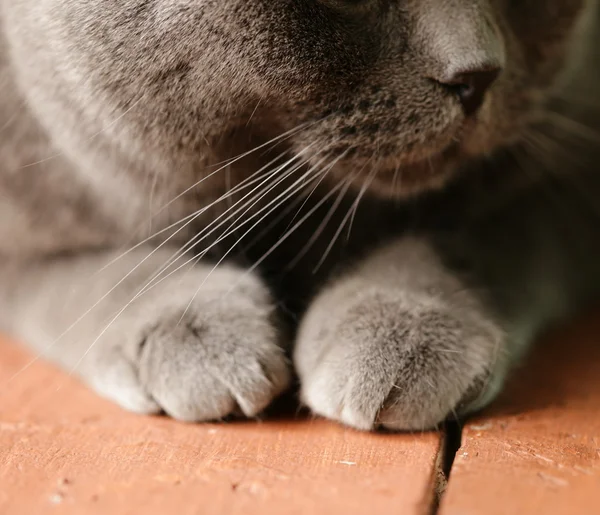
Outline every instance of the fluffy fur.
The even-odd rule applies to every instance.
[[[290,384],[293,364],[301,382],[301,399],[315,412],[358,428],[423,429],[483,407],[500,391],[504,379],[543,326],[590,303],[600,290],[598,196],[600,24],[595,0],[0,0],[0,325],[70,370],[74,370],[102,395],[143,414],[163,411],[185,421],[213,420],[237,413],[254,416]],[[474,115],[463,108],[455,79],[473,71],[493,70],[499,74]]]

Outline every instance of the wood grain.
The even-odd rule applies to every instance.
[[[157,514],[245,514],[315,514],[396,513],[408,515],[428,512],[433,489],[434,465],[440,441],[439,435],[374,435],[361,433],[322,421],[276,419],[269,422],[232,423],[219,425],[186,425],[164,418],[131,415],[98,398],[72,378],[39,361],[23,369],[33,358],[14,345],[0,341],[0,511],[3,515],[68,514],[152,515]]]
[[[376,513],[425,514],[432,505],[440,436],[436,434],[414,435],[375,435],[360,433],[322,421],[272,416],[269,421],[190,426],[159,417],[143,417],[130,414],[97,397],[73,379],[38,360],[29,366],[33,357],[13,344],[0,341],[0,511],[1,515],[66,514],[235,514],[341,514]],[[490,410],[467,424],[440,511],[442,515],[501,514],[600,515],[600,317],[596,316],[555,332],[538,346],[538,351],[518,374],[503,398]]]
[[[495,406],[464,428],[462,448],[458,451],[441,511],[441,515],[501,514],[600,515],[600,316],[599,312],[588,319],[557,331],[543,340],[529,362],[517,375],[509,390]]]

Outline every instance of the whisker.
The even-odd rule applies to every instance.
[[[114,285],[99,299],[88,309],[83,313],[71,324],[52,342],[48,345],[46,350],[48,350],[55,345],[79,323],[87,316],[102,302],[112,293],[128,278],[159,250],[163,247],[178,233],[195,220],[199,214],[197,213],[189,217],[188,221],[171,235],[162,242],[137,264],[123,277]],[[109,265],[106,265],[102,268],[105,270]],[[134,297],[128,305],[138,297]],[[204,212],[205,208],[204,208],[199,212]],[[86,353],[81,359],[85,358]],[[137,247],[142,244],[138,244]],[[100,337],[104,334],[103,332]],[[115,262],[116,260],[111,261]]]
[[[304,128],[320,121],[303,124],[288,131],[249,151],[243,153],[234,158],[224,161],[219,168],[187,188],[172,199],[153,214],[150,218],[152,220],[160,214],[183,196],[199,186],[202,182],[230,166],[239,160],[272,143],[291,136]],[[146,242],[178,225],[182,221],[179,221],[151,236],[138,243],[119,256],[116,260],[120,259],[141,245]],[[261,173],[264,169],[287,153],[284,151],[276,158],[256,172],[251,175],[249,179]],[[183,221],[195,218],[199,211],[184,217]],[[222,200],[226,198],[226,195],[218,199],[209,206],[211,207]],[[207,205],[202,213],[206,211],[209,207]]]
[[[96,307],[148,259],[198,217],[208,207],[206,206],[197,212],[185,217],[185,225],[179,228],[149,254],[120,280],[106,293],[62,332],[54,341],[47,346],[46,352],[59,341]],[[321,120],[307,122],[280,135],[232,159],[209,175],[211,176],[241,159],[261,149],[265,148],[289,137],[305,128],[320,122]],[[77,362],[71,373],[76,369],[85,357],[100,339],[124,311],[145,290],[144,288],[121,309],[90,345],[86,351]],[[156,216],[166,209],[182,196],[192,190],[209,177],[204,177],[182,192],[176,197],[172,199],[155,213],[152,218]],[[94,138],[116,123],[139,104],[140,99],[135,102],[115,120],[101,131],[91,136]],[[145,243],[158,235],[173,229],[182,223],[181,220],[145,239]],[[62,152],[34,163],[30,163],[22,168],[29,167],[40,164],[60,156]],[[25,370],[39,359],[41,355],[36,357],[22,369]],[[228,197],[232,193],[228,191],[228,194],[214,202],[216,202]],[[119,257],[128,254],[133,249],[129,249]],[[133,248],[138,248],[144,243],[138,243]],[[110,265],[106,265],[101,269],[105,269]],[[110,262],[117,262],[118,258]]]
[[[227,192],[209,204],[173,223],[141,241],[136,244],[102,267],[99,272],[104,270],[131,252],[158,236],[174,228],[182,223],[189,221],[193,222],[200,216],[223,200],[255,183],[264,179],[260,174],[268,167],[284,156],[288,152],[283,152],[278,156],[240,183],[232,190]],[[211,224],[215,222],[237,204],[237,202],[216,219],[211,222]]]
[[[569,135],[576,135],[589,142],[600,143],[600,132],[592,127],[576,119],[559,112],[549,110],[544,113],[546,122],[552,126],[566,132]]]
[[[295,191],[289,193],[278,203],[271,207],[272,201],[267,206],[271,208],[260,218],[239,238],[231,246],[218,261],[198,288],[181,316],[180,321],[184,318],[196,297],[206,282],[218,267],[249,233],[267,217],[280,205],[303,188],[305,187],[305,184],[300,184]],[[310,171],[304,174],[297,182],[303,182],[305,178],[310,172]]]
[[[286,190],[279,195],[268,204],[243,221],[238,227],[231,227],[214,242],[209,247],[205,248],[202,252],[186,261],[180,268],[188,264],[193,261],[197,263],[215,246],[250,222],[264,211],[267,210],[267,213],[260,218],[230,249],[220,260],[219,263],[223,261],[227,256],[238,244],[241,240],[276,209],[290,198],[295,195],[305,187],[303,183],[306,178],[314,173],[315,167],[313,167],[306,172]],[[296,167],[292,172],[297,171],[300,167]],[[159,282],[161,282],[167,277],[162,277]],[[178,269],[171,273],[177,272]],[[152,287],[156,286],[153,283]]]
[[[226,295],[232,292],[244,277],[251,273],[259,266],[303,224],[307,220],[326,202],[344,186],[344,182],[340,182],[326,195],[307,213],[291,228],[258,260],[242,274],[242,276],[228,291]]]
[[[401,188],[401,182],[400,171],[400,164],[398,163],[395,168],[395,169],[392,182],[392,192],[395,196],[397,193],[399,189],[399,184]]]
[[[364,194],[372,183],[376,176],[379,170],[378,168],[374,167],[373,171],[369,175],[365,181],[357,197],[339,226],[331,241],[316,266],[313,270],[313,274],[317,272],[324,263],[334,246],[345,226],[349,218],[354,219],[354,215],[356,212],[357,207]],[[353,182],[354,176],[349,180],[349,185]],[[349,239],[350,230],[347,234]]]
[[[93,341],[74,366],[70,373],[74,372],[96,344],[130,305],[142,295],[146,293],[162,282],[167,277],[163,277],[160,281],[156,282],[150,286],[146,283],[135,295],[131,300],[127,302],[123,308],[122,307]],[[231,248],[219,261],[206,277],[199,288],[194,295],[182,315],[180,321],[183,319],[201,288],[216,269],[219,264],[220,264],[236,245],[235,243]],[[199,258],[193,258],[182,265],[168,275],[167,278],[186,264],[197,259],[201,259],[201,255]],[[259,220],[246,232],[242,238],[257,224],[261,222],[264,217],[268,216],[269,212]],[[297,192],[293,191],[288,196],[294,195]],[[282,202],[286,201],[285,197]]]
[[[320,179],[314,186],[292,219],[286,228],[286,231],[291,226],[296,219],[299,214],[322,182],[325,179],[329,172],[339,160],[335,159],[332,165],[327,166],[327,173],[322,174]],[[331,146],[335,145],[341,138],[338,138],[332,142]]]
[[[537,191],[545,192],[546,196],[566,220],[571,220],[572,226],[579,226],[581,222],[580,216],[588,220],[600,217],[600,210],[597,206],[597,200],[593,193],[597,188],[582,182],[585,176],[571,170],[565,165],[564,169],[560,168],[560,159],[557,163],[556,153],[544,152],[544,148],[539,147],[545,142],[527,135],[523,141],[529,146],[522,149],[525,153],[530,148],[536,153],[531,158],[536,161],[523,162],[517,158],[517,166],[526,174],[536,171],[539,177],[532,177],[537,185]],[[565,196],[569,192],[578,195],[583,201],[576,204],[578,209],[574,209],[574,202],[568,202]],[[543,162],[541,171],[534,163]],[[572,156],[566,156],[569,160]],[[517,156],[513,150],[513,155]]]
[[[251,121],[256,113],[264,97],[260,97],[258,101],[248,120],[246,124],[246,128],[247,127],[249,126]]]
[[[194,246],[204,240],[213,233],[226,222],[243,210],[245,211],[235,220],[234,225],[240,219],[276,187],[283,182],[293,173],[303,165],[302,161],[292,169],[286,172],[271,185],[267,189],[260,192],[252,198],[244,205],[239,208],[228,216],[209,231],[210,227],[221,219],[224,213],[215,219],[206,227],[192,238],[176,253],[175,258],[190,250]],[[268,174],[266,178],[255,188],[235,203],[232,207],[242,202],[245,198],[258,189],[270,179],[274,175],[278,174],[284,168],[301,157],[298,154],[288,161]],[[221,236],[213,246],[222,240]],[[304,151],[308,150],[309,146]]]
[[[333,247],[336,240],[339,235],[340,230],[338,230],[335,234],[322,257],[312,271],[313,274],[316,274],[324,262],[325,262],[326,258]],[[332,207],[332,211],[336,211],[339,204],[345,196],[352,183],[352,178],[346,179],[344,187],[340,191],[337,198]],[[343,222],[340,226],[340,229],[345,225],[346,217]],[[326,221],[329,222],[329,220]]]
[[[377,171],[373,172],[373,177],[365,179],[362,187],[356,199],[351,208],[352,213],[349,225],[347,234],[346,241],[350,240],[351,233],[353,225],[359,204],[364,195],[372,183],[375,178]]]
[[[268,141],[225,162],[224,164],[183,191],[157,211],[153,216],[157,216],[159,214],[175,202],[198,186],[204,181],[209,178],[235,163],[259,150],[263,149],[281,140],[291,136],[296,133],[299,132],[305,128],[310,126],[318,122],[313,122],[309,123],[307,122],[276,137]]]
[[[318,239],[331,219],[348,190],[351,184],[352,175],[347,180],[342,182],[343,186],[338,196],[332,205],[327,214],[322,221],[307,243],[294,259],[284,269],[286,272],[292,270],[302,259]],[[345,157],[350,150],[347,150],[335,160],[329,167],[328,173],[334,167],[337,162]]]
[[[318,175],[319,177],[307,198],[306,196],[299,196],[295,201],[282,211],[282,213],[276,217],[244,248],[244,252],[251,248],[271,230],[287,216],[293,210],[297,207],[299,203],[303,203],[297,211],[292,220],[287,226],[283,232],[287,231],[308,201],[311,195],[322,182],[337,161],[334,161],[334,163],[327,166]],[[314,170],[318,168],[328,158],[325,156],[318,161],[312,168]]]
[[[25,106],[25,101],[21,101],[15,110],[6,120],[0,127],[0,133],[4,132],[7,129],[15,122],[20,113],[21,113]]]

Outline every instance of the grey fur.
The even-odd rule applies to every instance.
[[[455,413],[467,413],[490,402],[541,327],[586,305],[600,292],[598,215],[596,211],[600,69],[597,2],[593,0],[475,0],[363,0],[176,0],[0,0],[0,325],[80,376],[100,393],[133,410],[148,413],[162,410],[182,420],[208,420],[239,412],[252,417],[288,386],[291,377],[284,352],[291,348],[288,327],[300,319],[293,356],[303,399],[313,411],[360,428],[420,429],[434,426]],[[466,119],[456,95],[443,84],[457,73],[480,67],[503,68],[476,117]],[[201,256],[187,265],[188,254],[168,262],[195,234],[205,236],[188,250]],[[238,222],[221,218],[240,202]],[[559,179],[558,208],[547,195]],[[353,216],[349,238],[338,233]],[[251,184],[259,188],[254,197],[243,197]],[[167,268],[146,288],[164,264]]]
[[[303,386],[303,400],[318,413],[362,429],[371,429],[379,423],[391,429],[420,429],[436,425],[461,404],[470,390],[485,383],[495,393],[506,371],[506,351],[503,346],[504,334],[477,299],[451,274],[445,271],[434,252],[421,241],[406,238],[371,256],[336,285],[325,290],[313,303],[305,317],[298,336],[295,361]],[[477,398],[467,400],[470,409]]]

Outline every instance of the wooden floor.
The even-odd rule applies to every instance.
[[[93,395],[73,379],[40,362],[10,342],[0,341],[0,515],[66,514],[153,515],[162,514],[220,514],[227,515],[304,514],[319,515],[371,513],[467,515],[474,514],[531,514],[600,515],[600,316],[596,315],[553,333],[527,367],[522,370],[505,396],[488,412],[467,423],[462,432],[462,445],[454,455],[461,431],[453,426],[444,434],[397,435],[360,433],[323,421],[279,413],[264,421],[213,425],[184,425],[165,418],[147,418],[126,413]]]

